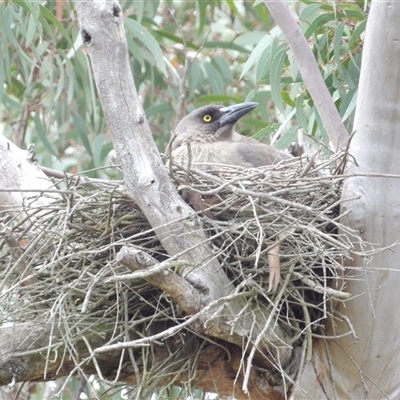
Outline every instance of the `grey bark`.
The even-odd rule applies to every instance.
[[[65,345],[61,343],[59,330],[43,322],[37,321],[0,326],[0,385],[14,384],[20,382],[49,380],[64,376],[68,376],[72,370],[84,372],[89,375],[101,373],[103,377],[113,379],[120,363],[120,353],[114,354],[107,353],[96,356],[96,363],[93,362],[87,343],[94,347],[103,345],[109,338],[97,334],[87,335],[86,340],[79,340],[74,343],[75,347],[79,354],[78,358],[65,357]]]
[[[1,207],[0,212],[9,214],[18,215],[22,218],[28,217],[26,211],[36,212],[42,205],[50,203],[51,196],[46,197],[37,197],[38,193],[45,193],[49,194],[53,186],[52,182],[48,180],[46,176],[35,164],[32,159],[33,155],[26,151],[20,149],[0,133],[0,177],[0,201]],[[58,195],[53,192],[52,197],[58,198]],[[27,210],[22,210],[24,204]]]
[[[391,1],[373,1],[367,26],[355,121],[355,135],[350,144],[350,151],[356,162],[349,162],[348,172],[355,175],[362,173],[367,176],[354,176],[346,181],[343,192],[344,210],[350,212],[346,218],[347,224],[359,231],[365,241],[384,247],[398,243],[400,238],[400,158],[398,154],[400,147],[400,28],[400,3]],[[302,378],[301,387],[311,398],[362,399],[398,399],[400,395],[400,354],[399,350],[400,312],[397,301],[400,284],[400,263],[397,246],[375,255],[370,259],[364,259],[355,255],[352,263],[347,267],[347,289],[354,297],[345,304],[341,304],[338,310],[351,320],[357,340],[350,336],[315,347],[313,364],[309,363]],[[349,329],[343,321],[331,326],[330,332],[340,333]],[[303,391],[298,391],[298,398],[303,398]],[[363,268],[357,271],[353,267]]]
[[[349,137],[348,133],[342,121],[331,96],[319,70],[318,65],[308,43],[307,42],[297,23],[283,0],[264,0],[264,1],[275,21],[278,25],[285,37],[295,57],[305,84],[310,94],[314,101],[330,140],[332,144],[332,148],[336,151],[346,147]]]
[[[184,275],[198,291],[203,307],[210,303],[230,294],[234,289],[209,247],[200,220],[191,208],[182,200],[167,174],[154,142],[141,104],[136,91],[130,68],[121,9],[118,2],[112,0],[99,2],[94,1],[76,2],[83,40],[87,46],[99,95],[110,131],[113,137],[114,146],[124,172],[126,188],[155,231],[166,251],[172,256],[179,254],[181,258],[192,263],[192,269]],[[241,346],[245,337],[255,340],[262,335],[260,346],[268,352],[279,353],[278,357],[282,365],[286,365],[291,357],[291,348],[281,348],[276,352],[274,348],[281,346],[281,339],[286,340],[285,334],[277,326],[265,332],[264,326],[266,319],[263,312],[245,315],[233,329],[230,323],[244,308],[244,301],[237,297],[225,305],[219,306],[199,318],[192,328],[208,335],[218,337]],[[210,318],[216,322],[210,324]]]

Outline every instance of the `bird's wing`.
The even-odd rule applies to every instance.
[[[273,147],[243,136],[237,141],[221,141],[209,143],[191,143],[190,146],[192,164],[224,164],[249,168],[274,164],[293,157]],[[188,147],[184,144],[172,151],[172,156],[175,162],[182,165],[186,165],[188,161]]]
[[[233,146],[238,157],[242,159],[242,164],[246,166],[250,164],[255,167],[275,164],[283,160],[292,158],[292,156],[272,146],[257,141],[249,137],[244,136],[234,131],[232,137],[232,142],[240,145],[239,147]]]
[[[242,135],[235,131],[234,130],[232,136],[231,141],[234,142],[251,143],[256,143],[258,142],[250,137],[249,137]]]
[[[236,148],[235,151],[240,159],[241,159],[243,164],[250,164],[254,167],[269,165],[278,163],[278,162],[292,158],[290,155],[272,146],[258,142],[254,141],[252,142],[238,142],[234,144]]]

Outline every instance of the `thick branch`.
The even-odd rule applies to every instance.
[[[145,278],[146,281],[152,285],[169,294],[183,311],[189,314],[197,313],[200,309],[200,300],[199,293],[183,278],[179,275],[167,269],[164,269]],[[117,261],[124,265],[128,266],[133,271],[135,271],[154,266],[160,263],[154,258],[142,251],[133,248],[123,247],[117,255]]]
[[[110,0],[101,2],[95,1],[77,2],[77,6],[83,39],[87,46],[100,98],[109,128],[113,136],[113,142],[125,176],[125,183],[130,194],[156,232],[166,251],[171,255],[189,249],[184,257],[196,265],[203,264],[201,273],[193,272],[191,278],[207,289],[204,293],[207,298],[202,300],[207,302],[230,292],[232,287],[216,261],[210,257],[211,251],[207,246],[196,246],[206,240],[200,221],[191,208],[182,200],[167,174],[155,144],[134,84],[129,62],[121,9],[117,1]]]
[[[31,322],[5,326],[1,326],[0,331],[0,386],[18,382],[51,380],[60,377],[69,375],[72,370],[81,370],[89,374],[95,374],[99,373],[90,357],[90,351],[83,340],[74,344],[79,352],[79,359],[65,357],[65,345],[61,342],[59,332],[44,323]],[[120,361],[120,354],[116,354],[112,357],[106,353],[95,358],[103,376],[108,377],[114,376]],[[98,347],[105,343],[109,338],[96,332],[87,339],[92,347]],[[83,360],[89,356],[89,361],[76,368],[78,362]],[[55,347],[49,347],[51,342]]]
[[[83,41],[87,45],[101,102],[125,176],[126,185],[132,197],[154,229],[163,246],[171,256],[179,252],[194,266],[186,276],[192,285],[198,290],[203,307],[233,292],[234,287],[223,271],[207,242],[200,219],[180,197],[168,176],[154,142],[141,104],[137,94],[131,73],[121,11],[119,3],[113,0],[99,2],[94,0],[77,3]],[[243,340],[259,341],[261,350],[275,358],[283,365],[287,364],[291,356],[291,348],[282,344],[287,338],[271,319],[267,334],[260,342],[259,337],[264,335],[268,312],[264,310],[244,313],[245,301],[239,297],[235,297],[227,305],[219,306],[204,313],[192,328],[217,337],[223,336],[231,342],[243,344]],[[270,339],[274,338],[272,346]]]
[[[25,218],[27,215],[25,211],[29,209],[33,212],[42,206],[49,204],[51,197],[38,197],[41,191],[49,191],[54,185],[39,168],[34,163],[32,159],[33,155],[19,148],[1,134],[0,135],[0,213],[14,214],[20,214],[20,218]],[[54,199],[59,195],[53,194]],[[24,210],[21,207],[26,206]]]
[[[35,164],[33,160],[34,156],[27,151],[22,150],[16,146],[0,133],[0,217],[8,219],[14,217],[17,221],[22,222],[22,226],[27,227],[34,224],[36,219],[41,217],[42,212],[42,208],[50,203],[54,200],[59,198],[59,193],[49,193],[53,187],[53,183],[45,175]],[[0,229],[0,233],[3,237],[9,248],[13,259],[13,266],[0,283],[0,293],[8,277],[13,274],[17,273],[20,277],[22,285],[27,285],[35,281],[35,274],[30,267],[26,265],[27,252],[24,255],[17,238],[12,230],[13,223],[10,223],[6,228]],[[40,196],[42,192],[46,192],[46,196]],[[26,242],[24,246],[29,246]]]
[[[318,65],[304,36],[285,3],[284,0],[264,0],[273,18],[280,28],[288,43],[298,63],[300,71],[306,86],[310,94],[314,101],[330,140],[335,151],[344,148],[347,144],[349,136],[322,77]]]
[[[186,252],[184,258],[191,262],[196,266],[201,266],[201,272],[196,267],[190,275],[191,282],[202,288],[202,303],[206,304],[231,292],[233,288],[208,246],[198,244],[206,242],[201,222],[190,207],[182,200],[168,176],[154,142],[141,104],[135,88],[129,62],[121,9],[117,1],[110,0],[101,2],[95,1],[77,2],[77,6],[83,39],[87,45],[100,98],[109,127],[113,137],[114,145],[125,175],[125,182],[130,194],[156,232],[166,251],[171,255],[180,252]]]
[[[228,395],[235,393],[235,397],[239,400],[246,400],[250,397],[256,399],[262,398],[275,400],[282,399],[283,387],[271,387],[277,379],[271,375],[263,376],[263,371],[254,369],[250,375],[249,395],[244,394],[240,387],[244,377],[241,372],[241,363],[242,353],[240,347],[232,346],[225,348],[220,345],[199,341],[190,335],[184,343],[180,338],[174,337],[164,340],[162,345],[152,344],[151,356],[146,358],[146,370],[159,372],[150,377],[152,384],[156,379],[156,384],[161,386],[170,384],[171,376],[176,376],[177,382],[191,382],[194,387],[207,391]],[[0,386],[12,383],[50,380],[69,375],[74,369],[77,373],[76,365],[77,361],[65,356],[63,344],[58,341],[56,332],[52,331],[51,326],[31,322],[7,327],[0,327]],[[104,344],[108,339],[96,334],[86,342],[82,341],[76,345],[79,350],[79,362],[87,357],[88,361],[81,364],[78,370],[87,374],[101,374],[104,378],[112,380],[119,376],[119,381],[129,383],[136,383],[140,377],[136,376],[131,363],[125,363],[121,370],[121,351],[116,351],[95,355],[95,363],[86,344],[90,343],[91,348]],[[49,336],[58,345],[49,351]],[[135,358],[138,365],[143,367],[141,356],[137,354]],[[42,375],[46,369],[46,376]]]

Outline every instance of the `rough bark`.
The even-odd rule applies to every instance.
[[[27,381],[36,382],[55,379],[69,375],[72,369],[88,375],[96,374],[111,381],[118,377],[118,381],[130,384],[137,384],[137,376],[127,354],[121,356],[121,351],[114,351],[96,355],[96,362],[92,361],[90,349],[105,343],[107,338],[100,335],[94,335],[75,343],[80,355],[76,358],[65,357],[64,346],[59,343],[60,333],[44,323],[30,322],[0,328],[0,336],[3,340],[0,344],[0,386],[15,382]],[[181,338],[170,337],[161,346],[153,342],[146,364],[145,370],[159,370],[158,376],[149,382],[154,385],[161,386],[169,385],[172,376],[177,384],[191,381],[192,386],[203,390],[229,396],[233,393],[238,400],[247,400],[249,396],[242,391],[243,373],[241,369],[242,349],[233,345],[225,347],[215,344],[199,341],[192,336],[192,340],[188,340],[182,345]],[[249,384],[251,398],[277,400],[282,398],[279,394],[280,388],[272,388],[266,384],[268,371],[254,368],[249,378]],[[186,362],[197,363],[197,369],[188,375],[188,368],[181,368]],[[143,361],[140,357],[135,357],[137,366],[143,370]],[[49,337],[54,341],[55,347],[49,351]],[[176,353],[176,359],[172,362],[170,354]],[[279,379],[276,379],[277,385],[281,384]],[[150,388],[149,397],[154,389]],[[121,364],[121,357],[126,361]],[[198,360],[199,349],[201,345],[201,350]]]
[[[355,122],[355,135],[350,145],[351,154],[355,161],[349,163],[348,172],[356,175],[361,173],[367,175],[349,178],[346,182],[343,191],[344,211],[350,211],[346,218],[347,224],[357,230],[365,241],[385,247],[398,242],[400,222],[399,202],[400,194],[400,159],[397,154],[400,148],[400,114],[399,99],[400,77],[400,3],[391,1],[373,1],[367,26]],[[369,260],[355,256],[352,263],[347,268],[347,291],[353,295],[352,299],[338,308],[340,312],[348,316],[351,320],[357,339],[349,337],[329,342],[324,346],[321,342],[314,349],[314,367],[309,363],[301,381],[301,387],[314,399],[324,398],[351,399],[380,399],[385,398],[396,399],[400,398],[400,343],[398,335],[400,328],[400,311],[396,304],[400,281],[400,266],[398,248],[394,247],[375,255]],[[344,332],[347,328],[343,322],[330,326],[330,332]],[[351,267],[364,267],[356,271]],[[297,398],[303,398],[300,390]]]
[[[0,327],[0,385],[6,385],[11,383],[31,381],[43,381],[69,375],[72,370],[83,371],[88,374],[97,374],[100,370],[103,376],[111,378],[118,369],[120,358],[119,354],[115,355],[104,354],[96,358],[97,368],[90,357],[90,351],[83,339],[74,344],[80,355],[76,358],[65,357],[65,348],[61,343],[58,329],[48,325],[44,322],[40,323],[36,321],[4,326]],[[108,339],[97,334],[86,339],[93,348],[101,345]],[[87,359],[88,361],[77,367],[80,361]],[[51,342],[55,345],[52,349]]]

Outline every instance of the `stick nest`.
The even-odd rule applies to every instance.
[[[287,164],[254,169],[248,169],[219,166],[212,172],[171,168],[171,176],[183,196],[200,215],[214,253],[238,291],[246,293],[248,305],[255,306],[261,302],[264,306],[278,310],[280,323],[292,332],[293,343],[315,335],[322,335],[326,317],[331,313],[331,300],[342,301],[349,297],[342,285],[343,261],[351,256],[354,243],[363,244],[356,234],[339,222],[340,197],[343,178],[337,174],[337,166],[343,155],[339,154],[328,160],[294,160]],[[30,224],[18,215],[2,220],[3,234],[0,238],[0,258],[2,294],[0,323],[39,320],[51,323],[63,332],[61,341],[73,352],[77,337],[95,335],[101,330],[110,344],[147,337],[158,321],[170,326],[181,321],[182,313],[166,294],[141,279],[118,282],[106,282],[108,278],[132,272],[116,262],[116,255],[121,246],[130,246],[144,251],[160,262],[167,260],[168,256],[140,210],[121,190],[119,182],[106,185],[88,184],[72,177],[54,183],[60,197],[45,208],[29,210],[41,218],[29,218]],[[269,290],[269,253],[278,243],[281,278],[277,290]]]

